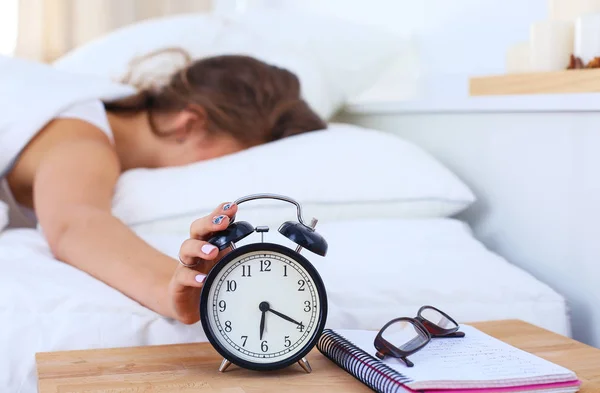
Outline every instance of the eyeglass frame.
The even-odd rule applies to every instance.
[[[382,360],[387,356],[397,358],[403,361],[407,367],[413,367],[414,363],[407,357],[417,352],[426,346],[430,342],[432,338],[460,338],[465,337],[465,333],[458,331],[461,327],[455,320],[445,313],[433,306],[425,305],[418,309],[417,316],[413,318],[407,317],[401,317],[393,319],[384,325],[380,330],[374,340],[374,345],[377,351],[376,356]],[[427,337],[425,342],[415,349],[408,351],[403,351],[383,338],[383,332],[391,325],[401,321],[406,321],[410,323]],[[425,309],[431,309],[436,311],[456,325],[456,328],[444,329],[422,317],[421,314]]]

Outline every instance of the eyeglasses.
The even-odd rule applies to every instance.
[[[374,344],[377,351],[376,355],[379,359],[383,359],[388,356],[400,359],[409,367],[415,366],[407,357],[422,349],[431,341],[431,338],[457,338],[464,337],[466,333],[458,331],[459,325],[448,315],[434,307],[430,306],[423,306],[419,310],[415,318],[402,317],[390,321],[380,330],[375,339]]]

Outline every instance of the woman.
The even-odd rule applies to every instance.
[[[111,203],[116,182],[122,172],[134,168],[153,168],[184,165],[225,155],[292,135],[325,128],[325,124],[301,98],[299,81],[292,73],[249,57],[232,55],[208,58],[194,62],[173,74],[165,85],[158,89],[144,88],[136,96],[113,102],[91,101],[70,108],[45,126],[15,158],[10,170],[2,179],[0,198],[10,203],[12,220],[17,216],[33,225],[39,224],[55,257],[88,273],[163,316],[191,324],[199,320],[199,293],[206,273],[223,254],[204,240],[212,233],[226,228],[238,207],[224,202],[210,215],[191,223],[190,237],[182,244],[178,261],[166,256],[147,244],[111,214]],[[207,194],[220,184],[205,184]],[[185,266],[195,264],[193,270]]]

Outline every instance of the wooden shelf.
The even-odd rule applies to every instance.
[[[600,69],[582,69],[580,70],[568,70],[552,72],[529,73],[523,74],[511,74],[491,76],[475,77],[470,79],[469,84],[470,96],[513,95],[550,94],[579,93],[585,93],[600,92]]]

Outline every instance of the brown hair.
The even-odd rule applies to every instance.
[[[153,116],[158,113],[165,113],[187,109],[193,110],[194,106],[199,106],[205,111],[208,131],[213,133],[226,132],[247,145],[251,146],[306,132],[325,129],[327,125],[309,106],[302,98],[299,79],[290,71],[266,63],[252,57],[239,55],[224,55],[192,61],[186,52],[176,49],[167,49],[182,54],[185,58],[187,65],[171,75],[166,82],[158,86],[153,86],[144,81],[134,82],[131,71],[122,81],[138,87],[139,93],[132,97],[105,103],[106,110],[117,112],[134,112],[147,110],[153,132],[162,136],[171,134],[157,129],[153,121]],[[147,59],[165,51],[153,53],[138,60],[137,64]]]

